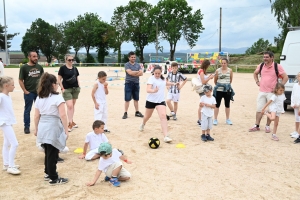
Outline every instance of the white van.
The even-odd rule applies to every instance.
[[[291,94],[293,86],[297,81],[296,76],[299,71],[300,73],[300,27],[289,27],[290,31],[288,33],[286,37],[281,56],[280,57],[280,63],[283,67],[289,79],[287,83],[285,85],[285,94],[287,99],[285,100],[284,105],[284,110],[287,110],[287,106],[291,104]]]

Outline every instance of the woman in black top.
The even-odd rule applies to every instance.
[[[78,128],[78,125],[73,121],[74,111],[75,104],[77,99],[80,92],[80,85],[78,77],[79,76],[79,72],[77,68],[76,68],[72,65],[74,60],[73,56],[69,55],[66,55],[65,59],[66,61],[66,65],[61,66],[58,73],[58,81],[62,91],[64,99],[66,103],[67,107],[67,114],[69,123],[68,124],[68,131],[71,132],[74,128]]]

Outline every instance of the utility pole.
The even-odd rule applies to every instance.
[[[220,21],[219,34],[219,52],[221,52],[221,35],[222,21],[222,7],[220,7]]]
[[[7,40],[7,34],[6,23],[6,19],[5,4],[5,0],[3,0],[4,15],[4,24],[5,38],[5,45],[6,59],[6,65],[8,65],[9,64],[8,59],[8,55]]]

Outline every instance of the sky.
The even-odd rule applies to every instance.
[[[219,48],[220,7],[222,7],[222,47],[231,48],[236,48],[249,47],[260,38],[267,40],[273,44],[274,38],[281,32],[274,16],[271,12],[271,5],[269,0],[187,0],[189,6],[193,6],[193,11],[200,9],[203,16],[202,23],[205,29],[201,34],[193,50]],[[100,16],[102,20],[110,23],[111,18],[115,8],[121,5],[127,5],[129,0],[44,0],[5,0],[6,18],[6,23],[8,27],[8,33],[21,33],[11,41],[12,46],[9,50],[20,50],[20,45],[27,29],[30,28],[32,22],[39,18],[41,18],[52,25],[75,19],[78,15],[82,15],[87,12],[96,13]],[[175,50],[187,50],[191,48],[184,39],[180,39]],[[0,1],[0,24],[4,26],[4,20],[3,1]],[[124,43],[121,50],[134,50],[132,43]],[[164,46],[165,51],[169,49],[169,43],[166,41],[160,41],[160,45]],[[156,5],[159,0],[146,0],[149,4]],[[155,50],[154,44],[151,44],[144,48],[150,50]],[[80,52],[85,52],[85,49],[81,49]]]

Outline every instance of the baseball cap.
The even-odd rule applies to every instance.
[[[212,91],[212,86],[208,84],[207,84],[203,86],[203,92],[205,93],[209,91]]]
[[[107,155],[112,153],[112,148],[111,144],[110,144],[106,142],[102,143],[101,143],[98,149],[98,152],[102,155]]]

